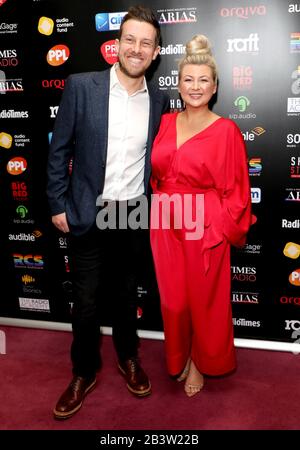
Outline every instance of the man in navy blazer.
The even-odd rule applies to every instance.
[[[47,192],[53,223],[62,233],[69,233],[70,251],[73,282],[74,304],[72,310],[72,323],[73,339],[71,351],[73,379],[59,399],[53,411],[55,419],[68,419],[81,408],[84,398],[95,386],[97,372],[101,365],[99,343],[100,335],[98,311],[102,299],[99,290],[105,281],[103,273],[108,260],[113,258],[112,270],[116,281],[110,300],[113,307],[113,339],[118,359],[118,369],[125,379],[128,390],[139,398],[151,394],[151,384],[138,359],[137,315],[135,274],[136,266],[141,264],[139,257],[140,242],[138,230],[124,229],[116,223],[113,229],[102,230],[97,227],[96,218],[99,211],[97,198],[104,198],[110,204],[128,206],[132,202],[147,193],[150,174],[150,154],[153,141],[159,127],[161,115],[168,110],[169,99],[145,80],[145,72],[159,53],[160,31],[158,22],[151,10],[140,6],[130,8],[121,25],[117,47],[119,62],[106,71],[70,75],[67,80],[55,123],[48,161],[48,185]]]

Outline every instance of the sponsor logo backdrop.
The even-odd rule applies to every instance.
[[[177,92],[177,62],[184,52],[185,42],[198,33],[206,34],[211,41],[219,69],[220,78],[218,95],[213,107],[216,112],[235,121],[241,129],[248,150],[253,210],[258,219],[244,248],[232,250],[232,300],[235,337],[289,342],[293,342],[300,327],[299,315],[300,277],[300,138],[299,129],[300,105],[300,1],[274,0],[186,0],[144,0],[144,4],[150,6],[156,11],[161,24],[163,41],[160,56],[150,75],[161,89],[169,92],[171,110],[175,111],[183,107]],[[1,215],[0,264],[2,291],[9,292],[0,298],[0,315],[5,317],[69,323],[72,304],[72,283],[69,264],[68,239],[54,230],[51,224],[45,192],[46,184],[46,161],[54,123],[66,78],[71,73],[106,69],[116,61],[115,43],[121,19],[132,2],[84,0],[8,0],[0,2],[0,120],[0,167]],[[162,332],[159,301],[150,252],[146,246],[137,292],[139,329]],[[101,289],[103,320],[101,325],[110,326],[111,306],[116,280],[107,274]]]

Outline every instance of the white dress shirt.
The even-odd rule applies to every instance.
[[[116,73],[116,64],[111,69],[110,78],[109,114],[108,127],[108,145],[104,188],[102,196],[103,200],[130,200],[144,193],[144,169],[149,117],[149,95],[145,79],[143,88],[130,95],[120,83]]]

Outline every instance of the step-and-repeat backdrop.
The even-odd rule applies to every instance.
[[[233,317],[236,337],[289,343],[297,341],[300,334],[300,46],[300,1],[294,0],[154,0],[143,2],[156,12],[161,25],[163,41],[158,62],[153,68],[151,76],[160,88],[170,95],[170,109],[176,111],[183,107],[177,92],[178,73],[177,68],[178,59],[183,55],[186,41],[199,32],[209,36],[219,68],[220,82],[214,111],[235,121],[241,129],[248,150],[253,210],[259,219],[249,234],[248,242],[241,250],[232,250],[232,295]],[[0,169],[1,209],[0,264],[1,282],[0,315],[5,318],[27,319],[39,321],[69,323],[72,303],[72,284],[69,265],[68,239],[51,226],[46,196],[46,166],[49,143],[67,74],[106,69],[116,61],[115,42],[122,17],[131,3],[126,1],[68,0],[0,0]],[[158,293],[149,249],[146,243],[137,292],[139,324],[141,330],[162,331]],[[100,293],[103,312],[102,325],[110,326],[111,308],[116,280],[108,273],[102,284]]]

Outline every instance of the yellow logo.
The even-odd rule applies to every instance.
[[[300,253],[300,245],[297,244],[292,242],[288,242],[285,246],[283,252],[285,256],[292,259],[296,259],[299,257]]]
[[[52,34],[54,26],[54,23],[52,19],[42,16],[39,20],[38,26],[38,30],[40,33],[48,36]]]
[[[13,139],[11,135],[7,133],[3,132],[1,132],[0,135],[0,146],[9,149],[12,145],[12,143]]]

